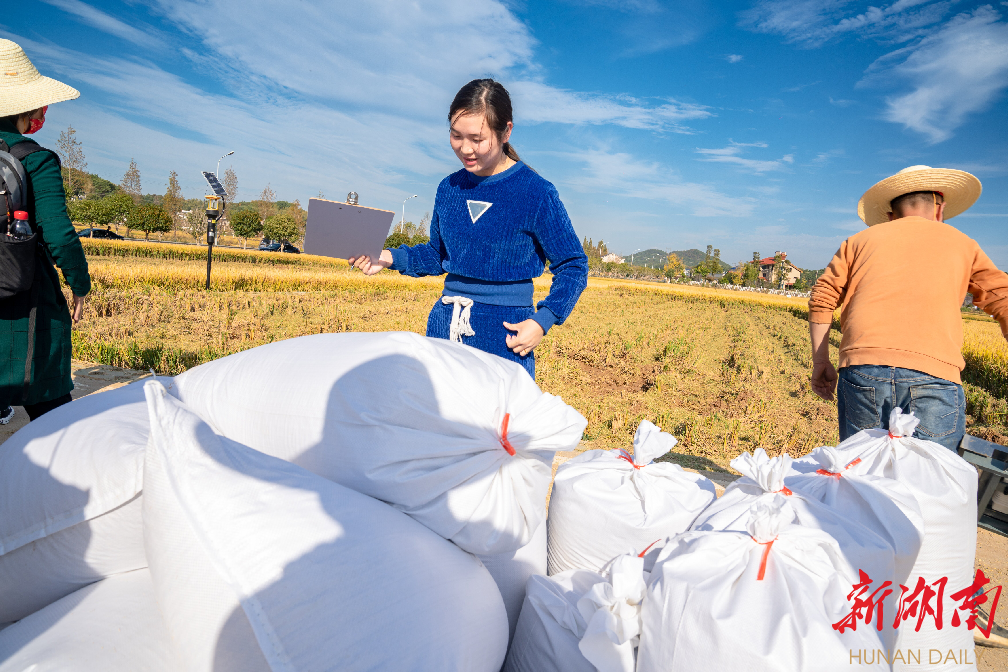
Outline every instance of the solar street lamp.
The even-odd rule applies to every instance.
[[[205,212],[207,219],[207,240],[208,248],[206,289],[210,290],[210,278],[212,259],[212,249],[216,239],[216,222],[223,213],[226,206],[225,196],[226,192],[217,179],[216,175],[204,170],[203,175],[214,192],[214,195],[205,196],[207,202]]]

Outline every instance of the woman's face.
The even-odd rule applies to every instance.
[[[38,108],[32,112],[20,115],[17,121],[18,132],[22,134],[26,133],[31,127],[31,120],[44,120],[45,116],[45,108]]]
[[[486,123],[484,114],[461,114],[456,117],[450,126],[450,143],[455,153],[467,171],[480,176],[491,176],[504,162],[503,143],[509,141],[512,125],[509,121],[500,140]]]

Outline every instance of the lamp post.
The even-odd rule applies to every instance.
[[[405,205],[406,201],[407,201],[418,196],[415,194],[408,197],[403,201],[402,212],[402,216],[400,224],[400,232],[403,232],[404,219]]]
[[[228,156],[234,155],[234,151],[231,151],[221,157],[218,161],[217,168],[217,170],[214,175],[219,177],[219,167],[220,161]]]

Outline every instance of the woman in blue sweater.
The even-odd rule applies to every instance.
[[[349,261],[369,276],[387,267],[413,277],[447,273],[443,294],[430,311],[426,336],[455,340],[521,364],[535,378],[534,349],[551,326],[565,322],[587,284],[587,259],[555,187],[522,162],[508,141],[513,127],[511,99],[503,85],[491,79],[475,79],[463,87],[452,102],[449,115],[451,145],[464,168],[442,180],[437,190],[428,244],[383,251],[378,261],[363,256]],[[548,260],[553,277],[549,295],[534,308],[532,279],[541,275]]]

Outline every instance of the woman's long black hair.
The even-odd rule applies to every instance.
[[[461,114],[483,114],[490,129],[500,140],[509,122],[513,123],[511,98],[503,85],[493,79],[485,78],[472,80],[460,89],[451,103],[448,118],[450,124]],[[504,155],[517,162],[522,160],[509,142],[503,142]]]

